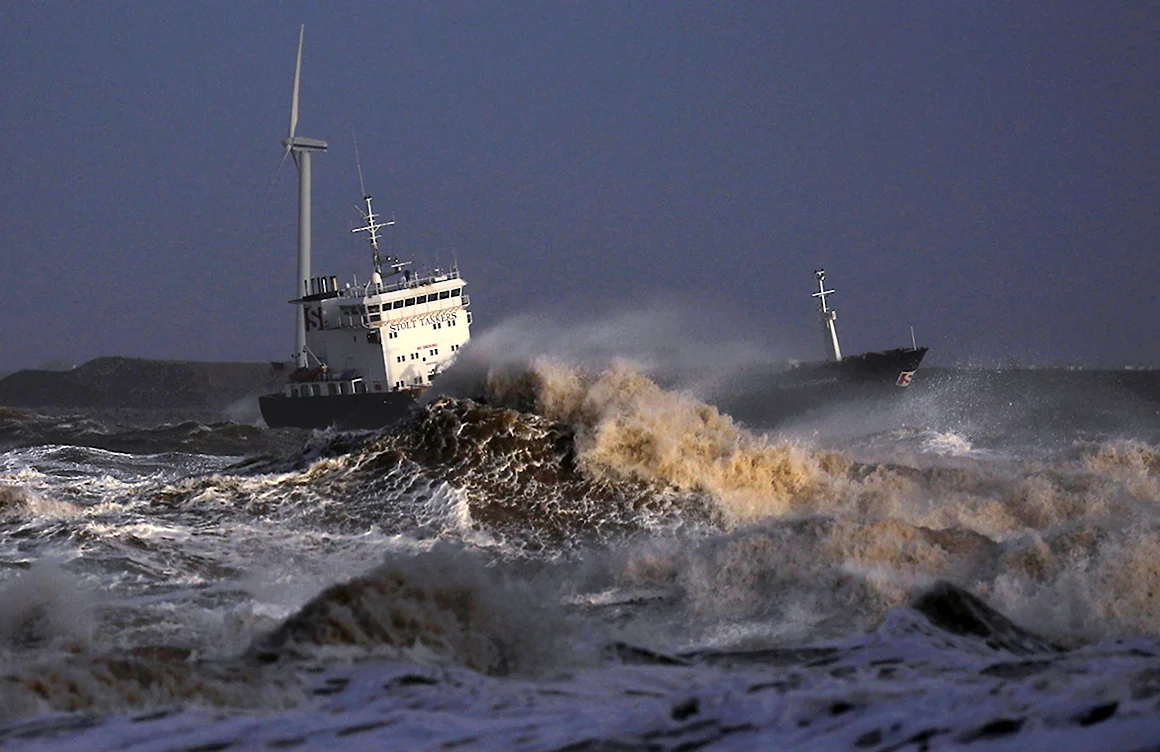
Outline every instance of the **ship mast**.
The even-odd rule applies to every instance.
[[[372,249],[372,260],[373,266],[372,283],[378,283],[382,281],[382,259],[380,255],[378,242],[380,237],[378,230],[384,227],[395,225],[394,219],[384,222],[377,222],[377,217],[372,208],[372,196],[364,195],[366,210],[358,209],[366,223],[364,226],[353,229],[352,233],[366,232]],[[388,261],[392,267],[391,274],[397,273],[402,265],[394,256],[388,255]],[[361,167],[360,169],[360,184],[361,182]]]
[[[827,353],[833,361],[842,361],[841,351],[836,330],[835,321],[837,316],[836,311],[827,307],[826,296],[835,293],[834,289],[826,290],[824,285],[825,269],[815,270],[815,276],[818,283],[818,292],[813,293],[812,297],[819,298],[819,312],[822,318],[825,331],[825,344]]]
[[[369,241],[372,247],[372,258],[373,270],[371,280],[372,284],[382,283],[382,260],[379,250],[378,241],[380,236],[378,230],[384,227],[395,225],[395,219],[385,222],[376,222],[377,217],[372,208],[372,197],[366,192],[357,143],[357,139],[352,132],[357,167],[360,183],[360,189],[363,195],[366,208],[365,212],[360,208],[356,206],[356,210],[361,214],[366,224],[362,227],[353,229],[351,233],[367,232]],[[398,274],[408,262],[402,262],[393,255],[388,255],[387,260],[391,267],[390,275]]]

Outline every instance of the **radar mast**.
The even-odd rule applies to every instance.
[[[352,131],[357,167],[360,183],[360,187],[366,207],[365,212],[360,208],[355,206],[366,224],[361,227],[353,229],[351,233],[366,232],[372,248],[372,262],[373,266],[372,283],[381,283],[383,277],[382,266],[382,258],[380,254],[378,242],[380,237],[379,229],[396,224],[394,219],[384,222],[377,222],[377,217],[372,208],[372,197],[366,192],[358,149],[357,140]],[[393,255],[387,254],[387,261],[391,268],[388,277],[399,273],[408,262],[401,261]]]
[[[841,361],[842,357],[835,325],[837,315],[835,310],[828,308],[825,296],[834,294],[835,290],[827,290],[824,285],[825,269],[815,270],[815,276],[819,287],[818,292],[812,293],[812,297],[819,298],[819,309],[825,330],[825,342],[827,353],[833,361]]]

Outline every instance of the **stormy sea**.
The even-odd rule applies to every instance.
[[[160,411],[0,409],[0,748],[21,750],[436,749],[590,750],[793,749],[1160,750],[1160,371],[926,369],[892,398],[806,408],[789,418],[765,419],[775,391],[685,388],[618,360],[595,368],[535,358],[522,366],[491,369],[478,397],[435,396],[392,429],[375,432],[269,430],[254,417],[196,418]]]

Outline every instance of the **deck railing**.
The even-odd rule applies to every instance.
[[[368,283],[364,286],[354,286],[345,288],[339,291],[340,298],[366,297],[407,290],[432,284],[461,278],[458,269],[453,269],[445,272],[441,271],[413,277],[409,280],[402,280],[392,283]]]

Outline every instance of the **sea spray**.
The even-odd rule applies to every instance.
[[[487,674],[528,673],[572,662],[570,627],[559,606],[559,592],[538,588],[532,581],[515,579],[500,567],[490,565],[485,558],[447,544],[414,555],[393,557],[373,571],[326,589],[254,646],[254,653],[266,662],[282,656],[331,656],[373,655],[432,665],[465,666]]]
[[[47,711],[111,712],[133,708],[170,707],[178,703],[264,708],[285,707],[302,699],[297,679],[290,673],[235,661],[198,661],[189,648],[162,644],[140,645],[124,649],[114,647],[115,636],[107,633],[105,603],[59,564],[43,560],[7,584],[0,593],[0,656],[5,674],[0,684],[0,722]]]
[[[395,430],[361,434],[319,433],[291,456],[244,461],[188,453],[132,454],[49,443],[0,453],[3,584],[33,590],[4,601],[14,615],[3,650],[0,743],[96,747],[110,739],[150,745],[352,747],[399,743],[558,748],[588,743],[766,746],[789,739],[820,748],[907,746],[937,726],[947,742],[992,738],[1018,745],[1017,728],[1082,735],[1113,727],[1140,738],[1140,719],[1155,716],[1160,543],[1155,432],[1130,430],[1135,403],[1096,426],[1067,429],[1068,410],[1051,409],[1052,422],[997,435],[946,419],[874,426],[875,434],[814,435],[787,445],[810,471],[800,491],[729,474],[722,458],[784,443],[751,433],[688,396],[614,370],[557,367],[517,399],[433,399]],[[1043,639],[1043,647],[954,620],[937,624],[913,597],[940,579],[946,608],[984,614],[974,595]],[[201,427],[173,425],[137,435],[105,425],[105,435],[206,448]],[[34,586],[37,559],[64,554],[60,581]],[[739,487],[756,500],[757,514],[736,514],[727,494]],[[230,427],[205,426],[214,436],[233,436]],[[1100,735],[1103,749],[1127,746]]]
[[[59,562],[45,558],[7,583],[0,592],[0,646],[9,651],[33,648],[42,649],[50,645],[73,649],[83,645],[90,639],[93,627],[92,606],[87,593],[77,585],[76,579],[64,571]]]
[[[773,442],[739,428],[730,417],[684,393],[664,390],[628,362],[616,361],[596,375],[549,360],[537,359],[525,369],[497,369],[490,374],[487,398],[490,403],[535,410],[539,415],[574,426],[576,433],[576,450],[580,467],[596,477],[630,477],[683,490],[708,492],[718,500],[727,518],[734,523],[787,513],[808,501],[815,493],[828,461],[788,442]]]

